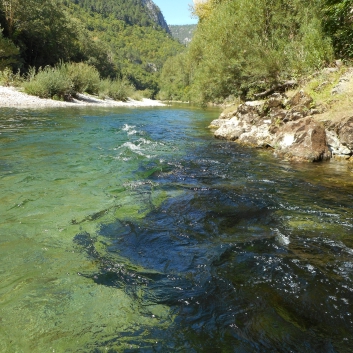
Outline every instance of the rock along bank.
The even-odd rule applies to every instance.
[[[274,93],[267,100],[245,102],[228,113],[222,113],[219,118],[211,123],[210,128],[215,129],[214,134],[216,138],[235,141],[241,144],[261,148],[271,148],[277,156],[290,160],[315,162],[328,160],[334,158],[353,161],[353,116],[344,118],[338,122],[320,122],[315,119],[315,115],[321,112],[315,108],[312,98],[303,91],[299,91],[289,100],[284,94]]]

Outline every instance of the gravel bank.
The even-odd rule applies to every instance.
[[[81,94],[78,95],[78,99],[74,99],[70,102],[57,101],[49,99],[44,99],[34,96],[29,95],[19,91],[13,87],[8,87],[0,86],[0,107],[27,108],[35,108],[62,107],[85,107],[89,106],[114,107],[149,107],[164,106],[164,104],[158,101],[149,99],[144,99],[141,101],[137,101],[129,99],[127,102],[120,102],[112,100],[101,100],[95,97]]]

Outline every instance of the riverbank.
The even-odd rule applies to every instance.
[[[210,124],[216,138],[224,139],[259,148],[270,148],[274,154],[287,160],[316,162],[334,159],[345,160],[353,162],[353,106],[351,98],[353,93],[353,68],[337,68],[327,68],[298,84],[296,88],[285,92],[273,91],[261,100],[247,102],[229,107],[215,120]]]
[[[39,108],[62,107],[85,107],[89,106],[96,107],[151,107],[166,106],[162,102],[145,98],[140,101],[130,99],[126,102],[116,101],[110,99],[102,100],[90,95],[78,94],[76,98],[73,98],[71,102],[62,101],[58,101],[50,99],[45,99],[29,95],[20,91],[14,87],[8,87],[0,86],[0,107],[19,108],[33,108],[37,109]]]

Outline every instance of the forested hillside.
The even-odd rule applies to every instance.
[[[127,1],[123,0],[70,0],[75,4],[79,5],[88,12],[95,12],[101,14],[105,18],[113,16],[116,19],[121,20],[130,25],[150,26],[154,27],[158,25],[167,31],[170,31],[158,7],[150,0],[131,0]],[[158,21],[160,16],[162,21]]]
[[[2,32],[0,39],[0,70],[9,65],[15,70],[20,69],[23,74],[31,67],[39,68],[48,65],[52,66],[61,62],[84,62],[95,67],[102,77],[118,78],[126,77],[140,90],[149,89],[154,95],[158,90],[158,84],[160,71],[166,59],[180,52],[183,47],[166,32],[162,27],[164,19],[159,10],[150,0],[11,0],[0,0],[0,21]]]
[[[273,1],[263,0],[252,2],[245,0],[209,0],[196,4],[195,11],[200,20],[191,44],[185,51],[170,59],[165,63],[161,77],[161,97],[166,99],[189,100],[200,102],[222,102],[233,97],[252,98],[258,93],[287,81],[308,75],[331,63],[336,59],[351,59],[353,55],[353,0],[277,0]]]

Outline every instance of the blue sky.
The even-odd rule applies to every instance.
[[[190,0],[152,0],[161,10],[165,18],[168,25],[183,24],[190,24],[197,23],[197,18],[191,18],[191,14],[189,8],[189,4],[192,5],[194,1]]]

